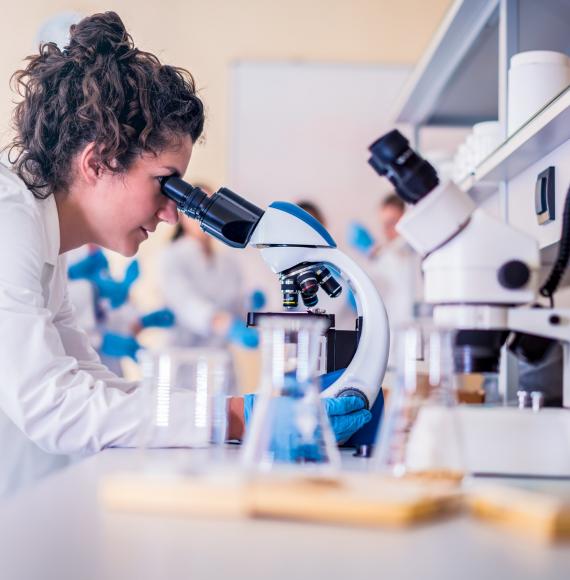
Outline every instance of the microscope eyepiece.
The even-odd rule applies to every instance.
[[[369,148],[371,155],[369,163],[379,175],[387,177],[394,186],[399,196],[408,203],[414,204],[424,197],[439,184],[437,173],[429,163],[410,148],[408,140],[396,129],[376,140]]]
[[[176,203],[178,210],[190,217],[199,221],[202,229],[207,233],[233,247],[245,247],[264,212],[258,207],[226,188],[221,188],[209,198],[202,189],[193,186],[177,176],[161,178],[161,192]]]

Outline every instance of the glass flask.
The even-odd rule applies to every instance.
[[[322,344],[321,338],[326,329],[326,323],[317,316],[285,314],[261,316],[259,325],[262,357],[261,382],[250,423],[246,433],[242,458],[245,469],[250,472],[264,472],[299,473],[315,475],[333,475],[340,467],[340,456],[329,420],[320,397],[317,376]]]
[[[379,442],[373,462],[374,469],[396,476],[417,475],[429,477],[458,479],[463,475],[464,463],[457,406],[457,386],[453,354],[455,331],[435,327],[429,324],[416,324],[401,328],[395,332],[396,376],[395,388],[388,398],[385,417],[379,432]]]
[[[221,447],[226,438],[227,426],[227,396],[230,395],[231,361],[229,353],[223,350],[214,348],[168,348],[157,351],[143,351],[140,356],[140,363],[145,394],[144,412],[145,416],[144,427],[141,434],[141,448],[173,447],[175,441],[178,446],[197,448]],[[212,459],[214,452],[200,456]]]

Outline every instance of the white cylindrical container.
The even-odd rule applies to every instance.
[[[501,141],[501,127],[498,121],[479,122],[473,126],[473,135],[472,144],[474,152],[475,162],[476,166],[483,160],[493,151],[497,148]]]
[[[566,54],[552,51],[529,51],[514,55],[511,60],[508,78],[509,82],[508,97],[508,130],[509,136],[518,129],[532,117],[545,104],[570,85],[570,60]]]

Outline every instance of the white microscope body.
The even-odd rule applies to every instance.
[[[464,405],[458,411],[464,448],[464,470],[471,473],[529,476],[570,477],[570,310],[541,307],[537,304],[540,262],[538,243],[534,238],[487,214],[475,205],[471,198],[452,182],[440,183],[434,168],[409,147],[408,140],[396,129],[381,137],[370,146],[370,164],[378,174],[389,179],[400,197],[412,205],[398,225],[398,230],[423,258],[425,301],[433,305],[435,325],[457,330],[454,342],[454,364],[456,372],[486,374],[503,379],[502,404]],[[551,299],[568,264],[570,237],[570,192],[562,213],[562,232],[558,258],[540,292]],[[510,366],[517,367],[520,359],[532,368],[532,410],[523,404],[519,408],[510,406],[518,388],[518,376],[514,381]],[[562,391],[554,394],[564,402],[562,408],[542,408],[541,399],[550,382]],[[558,361],[548,358],[562,350],[562,376],[558,375]],[[544,369],[549,365],[555,370],[551,377],[546,377]],[[520,392],[520,402],[526,403],[527,391]],[[507,365],[510,351],[517,364]],[[445,440],[438,441],[438,449],[446,450]]]
[[[262,257],[272,271],[278,274],[302,263],[331,264],[349,284],[355,295],[358,313],[364,319],[357,349],[349,365],[339,379],[322,392],[322,396],[335,397],[346,393],[363,395],[369,407],[373,405],[379,392],[386,369],[389,349],[389,326],[385,307],[371,280],[357,264],[337,248],[331,236],[319,222],[296,205],[284,202],[275,202],[268,207],[256,227],[248,244],[260,249]]]
[[[459,409],[468,471],[474,473],[543,476],[570,476],[570,347],[570,310],[532,307],[538,295],[540,259],[538,245],[535,239],[490,216],[476,206],[468,195],[451,182],[441,184],[408,210],[396,229],[424,257],[423,264],[425,301],[434,305],[434,320],[437,325],[461,330],[510,331],[556,339],[563,347],[563,409],[519,409],[507,406],[517,388],[503,383],[504,406],[466,406]],[[501,374],[506,374],[506,366],[502,365]]]

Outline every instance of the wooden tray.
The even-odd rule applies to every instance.
[[[554,482],[534,483],[526,486],[518,484],[493,484],[477,486],[469,492],[468,503],[473,514],[483,519],[502,525],[520,532],[530,534],[548,540],[570,539],[570,482]]]
[[[101,501],[109,509],[124,511],[167,515],[236,518],[274,518],[366,526],[407,525],[457,511],[461,504],[461,496],[455,485],[412,480],[394,480],[371,474],[350,474],[336,480],[283,477],[260,478],[247,480],[234,475],[220,476],[160,477],[131,473],[110,476],[103,480],[100,492]]]

